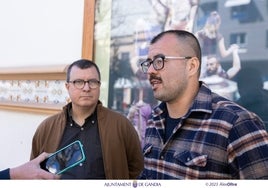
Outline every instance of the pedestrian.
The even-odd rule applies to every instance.
[[[151,85],[154,97],[161,102],[158,106],[153,109],[152,115],[148,123],[145,135],[144,158],[144,170],[139,177],[142,179],[268,179],[268,136],[263,122],[258,116],[235,103],[213,92],[201,81],[199,81],[201,62],[201,52],[200,45],[196,37],[192,33],[182,30],[170,30],[161,33],[153,38],[149,46],[148,57],[141,65],[143,72],[146,73]]]
[[[123,115],[104,107],[99,99],[100,94],[101,78],[100,72],[98,66],[92,61],[84,59],[80,59],[72,63],[67,69],[66,84],[66,88],[70,96],[71,102],[64,106],[61,112],[51,116],[44,120],[37,129],[32,140],[32,147],[31,158],[35,157],[44,151],[52,153],[61,148],[77,140],[82,143],[86,158],[85,161],[61,174],[61,179],[133,179],[137,178],[143,168],[143,158],[139,138],[135,129],[129,120]]]

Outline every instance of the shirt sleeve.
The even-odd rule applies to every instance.
[[[243,117],[244,114],[240,114],[240,118],[242,117],[242,120],[233,127],[229,135],[229,139],[230,143],[228,147],[228,160],[233,168],[229,172],[233,171],[233,174],[237,173],[238,177],[241,179],[268,179],[268,173],[267,169],[268,163],[268,136],[263,124],[255,114],[255,118],[250,118],[254,115]]]
[[[9,168],[1,171],[0,172],[0,179],[10,179],[10,169]]]

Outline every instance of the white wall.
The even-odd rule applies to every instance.
[[[83,19],[83,10],[84,0],[0,0],[0,69],[4,67],[17,67],[67,64],[81,58]],[[0,146],[1,150],[0,165],[0,170],[7,167],[13,167],[29,160],[31,145],[31,140],[35,130],[39,123],[47,116],[40,114],[31,114],[20,112],[7,111],[0,109]]]
[[[42,120],[48,116],[46,115],[31,114],[23,113],[18,113],[20,112],[15,113],[11,111],[6,111],[0,110],[0,141],[1,154],[0,161],[0,170],[9,167],[13,167],[22,164],[30,159],[31,143],[33,135],[37,127]]]
[[[32,65],[66,64],[75,60],[81,57],[81,53],[83,20],[83,10],[84,0],[0,0],[0,67],[14,67]]]

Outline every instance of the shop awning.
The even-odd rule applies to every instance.
[[[250,0],[226,0],[225,5],[225,7],[230,7],[244,5],[248,4],[252,1]]]

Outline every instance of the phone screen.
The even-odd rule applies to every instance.
[[[50,172],[54,174],[60,174],[69,169],[77,165],[86,159],[84,154],[83,147],[80,141],[76,141],[72,143],[54,153],[50,155],[47,159],[40,163],[41,168]]]

